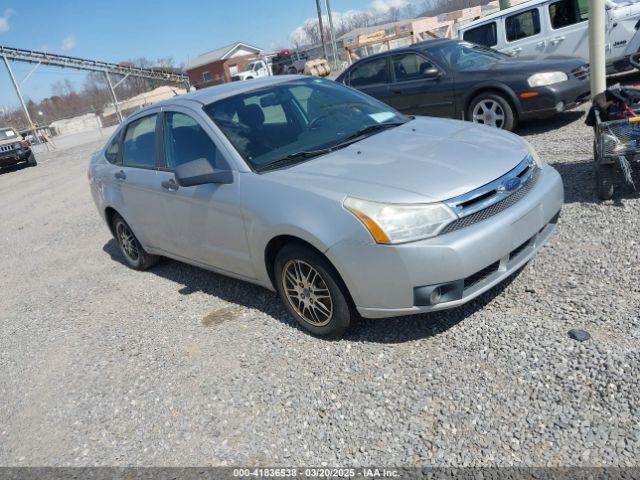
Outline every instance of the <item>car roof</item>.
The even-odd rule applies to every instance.
[[[232,82],[214,86],[195,91],[184,95],[180,95],[153,104],[136,111],[136,115],[141,112],[154,108],[170,105],[186,105],[195,102],[205,105],[236,95],[250,92],[274,85],[282,84],[294,80],[310,78],[302,75],[282,75],[276,76],[264,77],[248,80]]]
[[[531,0],[515,5],[506,9],[500,10],[485,16],[473,21],[460,26],[458,30],[466,30],[477,25],[482,24],[485,22],[494,20],[510,14],[546,3],[549,0]]]
[[[446,44],[455,43],[459,43],[460,39],[437,38],[423,41],[404,47],[396,48],[392,50],[389,50],[365,57],[353,63],[349,68],[362,62],[382,57],[414,51],[423,51],[436,46]]]

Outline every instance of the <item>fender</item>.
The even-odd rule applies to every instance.
[[[491,90],[499,91],[499,92],[504,93],[511,102],[515,109],[517,115],[521,116],[521,104],[515,92],[508,86],[498,81],[492,80],[488,80],[475,85],[472,89],[466,92],[463,97],[461,107],[463,118],[466,117],[467,110],[471,102],[475,96],[482,91]]]

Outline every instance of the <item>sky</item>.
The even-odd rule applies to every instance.
[[[289,35],[307,19],[316,16],[316,0],[63,0],[0,0],[0,45],[69,55],[114,62],[143,57],[153,60],[171,56],[179,63],[186,63],[195,56],[236,41],[244,41],[268,50],[289,46]],[[83,84],[85,73],[51,67],[40,67],[23,84],[23,95],[36,101],[51,95],[51,84],[67,78],[79,87]],[[332,12],[384,8],[389,5],[401,5],[418,0],[331,0]],[[0,61],[0,108],[17,106],[18,102],[3,64]],[[20,82],[34,66],[12,61],[15,75]]]

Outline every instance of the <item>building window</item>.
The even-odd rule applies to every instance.
[[[205,82],[211,82],[211,76],[209,72],[207,71],[206,71],[202,73],[202,81]]]

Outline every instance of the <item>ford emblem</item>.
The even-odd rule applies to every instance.
[[[522,182],[520,178],[516,177],[514,177],[504,182],[502,186],[505,192],[513,192],[517,190],[521,186]]]

